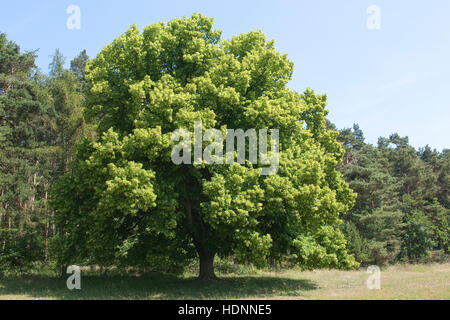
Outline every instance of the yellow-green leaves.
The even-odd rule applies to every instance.
[[[281,259],[287,255],[298,254],[298,261],[306,266],[324,266],[353,267],[353,262],[346,256],[342,235],[336,230],[340,215],[352,205],[355,197],[335,168],[343,156],[343,148],[336,140],[337,132],[326,130],[326,95],[317,95],[309,88],[302,96],[285,85],[292,77],[293,65],[286,56],[276,51],[273,41],[268,41],[262,32],[254,31],[234,37],[228,41],[220,41],[221,32],[213,29],[212,19],[196,14],[191,17],[146,26],[142,34],[135,25],[107,46],[87,67],[86,78],[90,88],[85,112],[91,119],[96,120],[101,138],[92,147],[91,152],[80,165],[85,171],[77,177],[80,186],[84,183],[94,190],[92,197],[83,199],[86,208],[90,208],[98,221],[93,231],[99,238],[105,229],[118,253],[115,257],[124,258],[137,246],[154,245],[159,235],[182,244],[186,253],[194,244],[200,256],[236,254],[238,259],[263,265],[269,258]],[[262,163],[235,165],[201,162],[194,165],[176,164],[171,161],[171,149],[179,142],[170,140],[174,131],[188,130],[193,138],[194,123],[201,121],[203,133],[208,129],[230,129],[279,130],[280,150],[278,174],[273,176],[260,176]],[[203,140],[203,148],[210,142]]]
[[[258,182],[259,178],[259,174],[258,170],[247,168],[235,163],[234,165],[225,167],[220,173],[216,173],[210,181],[204,181],[203,185],[204,193],[208,198],[209,201],[201,203],[204,219],[220,233],[222,228],[226,230],[230,228],[235,229],[250,227],[255,227],[258,223],[257,219],[262,208],[262,203],[264,196],[264,192],[260,187]]]
[[[296,258],[301,266],[306,269],[312,269],[319,266],[324,268],[349,269],[357,268],[360,264],[355,261],[354,257],[348,254],[345,247],[346,241],[341,231],[330,226],[323,226],[318,231],[313,234],[308,234],[302,235],[293,241],[294,251]]]
[[[143,169],[141,164],[133,162],[128,162],[123,168],[117,167],[113,164],[108,164],[108,172],[112,179],[106,181],[107,188],[100,194],[99,211],[100,214],[104,213],[109,214],[117,211],[125,215],[134,215],[141,211],[146,211],[155,206],[156,195],[153,189],[154,173],[150,171]]]

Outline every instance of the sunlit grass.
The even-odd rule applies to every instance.
[[[302,272],[298,270],[286,270],[279,272],[259,272],[255,274],[243,275],[230,274],[221,276],[221,281],[205,284],[196,282],[193,274],[181,277],[156,273],[140,275],[101,275],[82,272],[81,283],[81,290],[70,291],[66,287],[66,279],[46,275],[39,276],[13,277],[0,279],[0,299],[450,299],[450,263],[442,264],[393,266],[381,271],[381,290],[369,290],[366,286],[366,280],[369,274],[363,269],[353,271],[321,270]]]

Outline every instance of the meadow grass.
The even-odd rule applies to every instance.
[[[303,272],[299,270],[284,270],[277,272],[262,271],[251,274],[221,274],[221,281],[205,284],[197,282],[193,274],[178,276],[156,273],[149,273],[141,275],[101,275],[82,271],[81,282],[81,290],[68,290],[66,286],[67,277],[61,278],[49,275],[40,275],[0,278],[0,299],[115,299],[279,299],[445,299],[450,300],[450,263],[444,264],[412,265],[391,266],[381,271],[381,290],[369,290],[366,285],[366,280],[370,275],[363,269],[353,271],[321,270]]]

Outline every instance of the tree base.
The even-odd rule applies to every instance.
[[[199,275],[197,279],[196,278],[196,282],[201,283],[208,283],[221,281],[220,277],[219,279],[215,274],[213,275]]]
[[[198,282],[208,282],[217,281],[218,279],[214,271],[214,258],[215,254],[213,253],[209,253],[209,254],[201,252],[202,253],[199,253],[200,262],[199,269],[199,275],[197,279]]]

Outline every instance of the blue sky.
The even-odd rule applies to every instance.
[[[355,0],[261,1],[254,0],[228,1],[155,1],[133,0],[122,1],[90,0],[52,0],[30,1],[17,0],[3,3],[0,8],[0,31],[5,33],[25,50],[39,49],[38,66],[46,73],[51,55],[58,47],[69,61],[85,48],[92,58],[107,44],[126,30],[134,22],[141,28],[149,24],[199,12],[215,19],[215,27],[222,30],[224,39],[233,35],[259,29],[275,40],[277,50],[288,55],[295,64],[295,72],[289,87],[300,92],[309,87],[320,93],[327,93],[329,98],[330,119],[340,128],[352,126],[355,122],[360,124],[369,143],[376,143],[379,136],[387,136],[395,131],[403,136],[409,136],[411,144],[416,147],[428,145],[439,150],[449,148],[450,126],[450,103],[448,97],[450,89],[450,0],[415,1],[411,0]],[[70,30],[65,26],[69,15],[65,10],[72,4],[81,7],[81,30]],[[370,5],[377,5],[381,10],[381,30],[368,29],[366,23],[370,15],[366,11]]]

